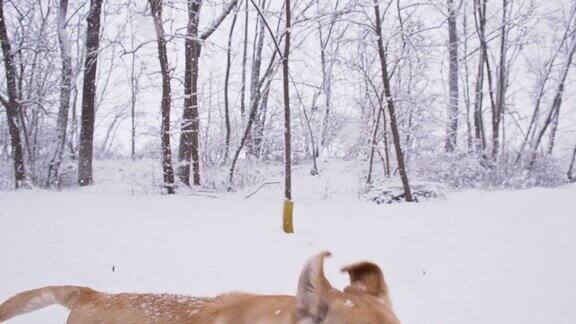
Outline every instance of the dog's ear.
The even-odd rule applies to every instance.
[[[309,259],[301,273],[299,280],[296,298],[297,302],[296,311],[297,309],[297,316],[299,320],[308,319],[312,319],[317,322],[325,317],[328,310],[328,292],[333,288],[325,277],[323,269],[323,263],[325,258],[332,254],[329,252],[323,252]]]
[[[345,267],[340,270],[343,272],[347,272],[350,277],[350,285],[343,291],[348,292],[364,292],[379,298],[386,297],[388,296],[388,288],[385,282],[383,274],[378,265],[370,262],[360,262]]]

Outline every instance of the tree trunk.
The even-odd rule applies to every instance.
[[[81,186],[86,186],[93,183],[92,167],[94,126],[95,118],[96,76],[99,45],[100,22],[101,8],[103,0],[90,0],[90,10],[87,19],[86,44],[86,53],[84,65],[84,78],[83,83],[82,106],[78,169],[78,184]]]
[[[386,113],[384,109],[384,107],[380,107],[380,110],[382,110],[382,134],[384,142],[384,146],[385,156],[384,154],[385,162],[385,169],[384,169],[386,178],[389,178],[391,174],[390,165],[390,157],[388,139],[387,121],[386,117]]]
[[[250,99],[251,105],[255,104],[259,107],[259,101],[261,97],[255,95],[262,92],[262,89],[255,89],[261,86],[259,83],[261,66],[262,64],[262,54],[264,42],[265,30],[265,25],[264,18],[259,16],[256,28],[255,39],[253,51],[253,55],[250,84]],[[261,112],[258,110],[254,119],[254,130],[248,134],[247,142],[248,152],[251,156],[259,157],[259,153],[260,149],[257,143],[256,134],[263,126],[261,123]],[[260,1],[260,7],[264,10],[265,0]]]
[[[476,145],[476,149],[480,151],[484,151],[486,147],[486,143],[483,119],[483,95],[484,73],[484,61],[486,60],[485,53],[482,49],[479,49],[479,55],[475,87],[474,119],[474,132]],[[476,14],[474,15],[476,22],[476,30],[481,43],[483,42],[485,31],[486,19],[485,15],[486,5],[486,0],[474,0],[474,5]]]
[[[325,41],[323,36],[322,27],[319,22],[318,30],[321,49],[320,57],[321,59],[322,81],[322,86],[324,94],[324,117],[322,122],[319,147],[315,148],[316,157],[320,156],[320,150],[327,150],[328,146],[328,140],[327,138],[328,134],[331,110],[331,104],[332,98],[331,89],[332,91],[331,82],[331,67],[332,63],[327,63],[326,52],[328,43],[330,40],[329,36]]]
[[[284,53],[283,54],[283,85],[284,107],[284,121],[285,167],[284,177],[285,179],[285,190],[284,194],[285,198],[283,217],[283,228],[285,233],[293,233],[293,213],[291,170],[291,133],[290,110],[289,67],[290,42],[291,32],[291,9],[290,0],[285,0],[286,28]]]
[[[59,169],[62,159],[63,152],[65,148],[68,119],[72,86],[72,62],[70,46],[66,29],[66,19],[68,4],[68,0],[60,0],[57,22],[57,31],[60,48],[61,64],[62,64],[61,71],[60,106],[57,121],[57,136],[54,144],[55,146],[53,156],[48,167],[48,174],[46,184],[48,186],[55,184],[54,182],[58,180]]]
[[[506,84],[507,80],[506,75],[507,75],[506,68],[506,49],[507,33],[506,29],[507,23],[507,10],[508,2],[507,0],[503,0],[501,33],[500,41],[499,70],[498,75],[497,102],[493,111],[492,118],[492,159],[494,163],[497,161],[497,157],[500,145],[500,125],[504,112],[505,106]]]
[[[162,115],[161,130],[162,160],[164,186],[168,194],[174,194],[174,174],[172,166],[172,155],[170,141],[170,120],[171,98],[170,71],[167,54],[165,34],[163,26],[162,11],[162,0],[149,0],[152,12],[157,39],[158,51],[158,55],[162,77],[162,92],[161,115]]]
[[[131,77],[132,81],[131,90],[130,116],[131,122],[131,159],[133,162],[136,158],[136,103],[137,97],[136,99],[138,84],[137,86],[138,81],[135,80],[134,71],[135,68],[134,63],[135,58],[133,54],[132,58],[131,69]]]
[[[448,30],[449,74],[449,94],[448,117],[447,134],[445,146],[446,152],[453,152],[457,144],[458,121],[459,107],[459,93],[458,80],[459,76],[458,59],[458,45],[457,20],[456,6],[453,0],[447,0],[448,6]]]
[[[242,61],[242,65],[241,88],[240,90],[241,94],[240,103],[240,108],[242,119],[244,122],[245,108],[246,81],[247,67],[247,52],[248,40],[249,18],[249,0],[245,0],[245,12],[244,31],[243,48]]]
[[[471,104],[469,70],[468,60],[466,58],[463,63],[464,67],[464,78],[465,84],[463,85],[466,113],[467,139],[467,147],[468,151],[472,151],[472,126],[470,120],[470,108]],[[466,35],[468,34],[467,9],[466,3],[464,4],[463,17],[462,22],[463,30],[463,34]],[[464,51],[465,55],[468,55],[468,37],[464,37],[463,41]]]
[[[567,175],[570,182],[572,182],[576,181],[576,177],[573,172],[574,171],[574,167],[576,160],[576,145],[575,145],[572,156],[570,165],[568,171]]]
[[[200,56],[201,46],[199,42],[199,18],[202,0],[188,0],[188,16],[187,35],[185,41],[185,66],[184,89],[184,106],[182,118],[179,152],[179,159],[178,174],[181,181],[190,187],[190,165],[192,162],[193,172],[193,184],[196,186],[200,185],[199,161],[198,150],[199,123],[198,104],[198,71],[199,67],[198,62]]]
[[[131,90],[130,112],[131,132],[131,159],[133,162],[136,158],[136,109],[137,97],[140,90],[139,82],[140,72],[136,77],[136,67],[135,60],[136,62],[136,57],[135,53],[132,53],[131,58],[130,72]],[[132,48],[134,48],[134,37],[132,37]],[[132,24],[131,29],[133,33],[134,29]]]
[[[228,37],[227,50],[227,61],[225,74],[224,95],[224,103],[225,125],[226,129],[225,142],[225,150],[223,162],[224,164],[227,161],[230,149],[231,129],[230,115],[229,98],[229,84],[231,64],[232,39],[238,15],[239,8],[238,6],[235,10]]]
[[[3,8],[3,0],[0,0],[0,41],[3,53],[6,77],[8,100],[2,100],[2,103],[5,107],[6,111],[8,128],[10,136],[11,151],[13,162],[13,166],[15,181],[15,188],[19,188],[25,184],[26,176],[21,137],[20,136],[20,126],[18,123],[18,117],[21,112],[21,107],[18,98],[17,73],[13,54],[7,32]]]
[[[375,30],[377,36],[378,50],[380,60],[382,79],[389,115],[393,141],[396,153],[398,167],[405,195],[406,201],[412,202],[413,198],[406,170],[403,152],[401,148],[401,140],[396,119],[394,104],[394,102],[390,85],[390,80],[388,72],[386,53],[384,48],[383,41],[381,22],[378,0],[374,0],[374,8],[376,21]]]
[[[547,154],[552,154],[555,142],[556,133],[558,128],[559,121],[560,107],[557,108],[559,109],[556,109],[552,118],[551,125],[551,129],[549,133],[549,139],[547,151]]]
[[[262,157],[263,150],[262,147],[265,126],[267,113],[268,103],[269,98],[270,94],[272,79],[269,79],[266,83],[262,92],[261,98],[259,104],[259,108],[254,121],[255,124],[252,133],[252,147],[253,151],[252,154],[260,158]]]
[[[369,159],[369,167],[367,177],[367,184],[371,184],[372,182],[373,163],[374,157],[375,152],[377,144],[377,133],[382,112],[382,109],[378,109],[378,111],[376,119],[373,133],[371,143],[371,149]]]
[[[199,125],[198,92],[199,60],[202,42],[206,40],[214,32],[237,3],[237,0],[232,0],[226,7],[223,12],[207,30],[200,34],[199,29],[200,10],[202,4],[202,0],[187,0],[188,8],[188,16],[187,35],[185,41],[185,65],[184,88],[184,105],[182,117],[179,151],[179,161],[178,174],[181,181],[190,187],[190,164],[192,164],[193,176],[193,186],[200,186],[201,182],[200,175],[199,144]]]

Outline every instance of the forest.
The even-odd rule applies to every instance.
[[[255,183],[254,170],[266,165],[283,165],[286,201],[291,200],[291,167],[305,165],[313,176],[322,175],[321,160],[362,161],[358,174],[363,190],[392,183],[401,184],[403,200],[414,201],[410,182],[433,181],[455,188],[525,188],[535,186],[556,186],[574,180],[576,114],[571,104],[576,89],[573,58],[576,48],[576,3],[568,0],[537,1],[533,0],[325,0],[186,0],[49,0],[1,0],[0,5],[0,39],[2,47],[0,86],[0,188],[63,188],[87,186],[100,180],[93,175],[93,161],[121,159],[155,159],[160,178],[149,182],[169,194],[190,188],[229,192]]]

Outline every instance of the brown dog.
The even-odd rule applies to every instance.
[[[240,293],[232,293],[220,295],[214,298],[200,298],[162,294],[105,294],[88,288],[68,286],[42,288],[21,293],[9,299],[0,306],[0,323],[13,317],[55,304],[63,305],[71,311],[66,323],[73,324],[109,323],[126,324],[135,323],[139,324],[158,323],[193,324],[310,324],[316,323],[335,324],[400,324],[392,309],[387,287],[381,269],[373,263],[365,262],[354,264],[341,270],[350,274],[351,285],[341,291],[333,288],[324,276],[323,261],[330,253],[324,252],[308,260],[300,276],[296,297],[290,296],[269,296]]]

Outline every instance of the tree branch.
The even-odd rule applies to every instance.
[[[7,99],[5,98],[1,95],[0,96],[0,102],[7,110],[10,105]]]
[[[200,35],[200,40],[205,40],[210,37],[213,33],[219,26],[236,5],[238,2],[238,0],[232,0],[224,9],[220,16],[215,20],[211,26]]]

